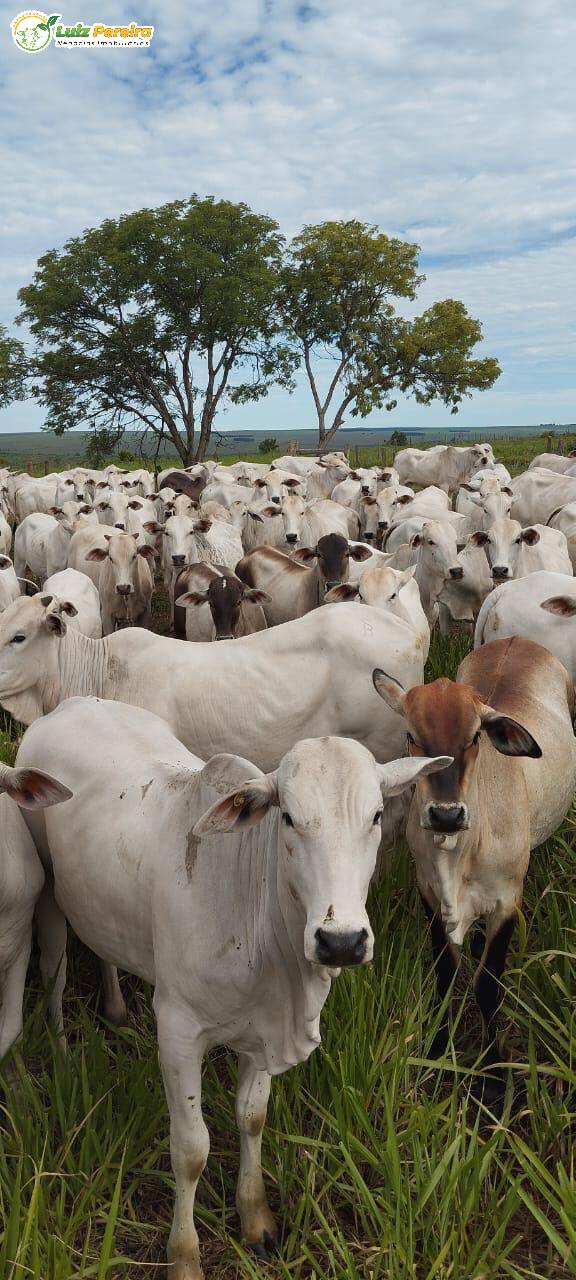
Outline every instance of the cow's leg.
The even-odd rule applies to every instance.
[[[271,1077],[268,1072],[256,1069],[246,1055],[239,1055],[237,1092],[236,1097],[236,1116],[240,1134],[240,1163],[236,1194],[236,1202],[244,1236],[257,1256],[265,1258],[277,1248],[277,1231],[275,1222],[268,1205],[261,1167],[261,1147],[271,1083]]]
[[[429,922],[439,1005],[445,1001],[458,967],[458,957],[449,941],[440,915],[421,892],[421,899]],[[445,1052],[449,1037],[449,1010],[447,1005],[440,1026],[434,1038],[430,1051],[430,1057],[439,1057]]]
[[[20,949],[10,965],[4,970],[2,985],[2,1003],[0,1013],[0,1060],[4,1057],[16,1040],[21,1036],[23,1028],[23,1001],[26,978],[31,948],[31,920]]]
[[[117,969],[101,959],[100,965],[103,993],[103,1014],[107,1020],[116,1025],[125,1025],[127,1021],[127,1011],[126,1006],[119,982]]]
[[[488,1073],[482,1091],[484,1099],[488,1102],[497,1102],[503,1095],[505,1083],[505,1074],[502,1068],[498,1069],[493,1066],[499,1059],[497,1039],[497,1018],[503,995],[501,980],[505,968],[507,952],[516,922],[516,913],[508,914],[501,910],[493,913],[488,919],[485,948],[474,979],[475,996],[482,1015],[485,1044],[485,1062]]]
[[[156,995],[154,1002],[157,1021],[160,1061],[170,1116],[170,1139],[171,1159],[176,1185],[175,1209],[168,1245],[168,1280],[202,1280],[198,1237],[194,1221],[194,1204],[197,1185],[209,1155],[209,1134],[202,1115],[201,1102],[201,1072],[203,1045],[198,1029],[190,1019],[189,1010],[168,1003]]]
[[[45,987],[51,987],[49,999],[49,1009],[61,1049],[66,1049],[63,1018],[62,1001],[66,982],[67,962],[66,952],[67,936],[67,920],[55,901],[52,882],[47,878],[36,906],[36,914],[40,952],[40,967],[42,979]]]

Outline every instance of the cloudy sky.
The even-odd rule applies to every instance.
[[[107,0],[104,8],[92,0],[77,7],[71,0],[63,21],[153,22],[156,30],[150,49],[49,49],[38,55],[22,54],[12,43],[9,24],[16,11],[2,6],[2,128],[0,140],[0,318],[12,328],[19,288],[31,278],[38,254],[108,216],[197,192],[242,200],[277,219],[288,236],[308,222],[353,216],[420,243],[426,280],[418,304],[447,296],[460,297],[484,325],[484,352],[498,356],[505,371],[494,390],[467,402],[456,421],[475,426],[576,420],[576,375],[573,362],[576,309],[576,191],[574,162],[576,11],[570,0],[446,0],[439,6],[424,0],[309,0],[227,0],[190,6],[171,0]],[[260,405],[231,410],[222,424],[229,428],[285,428],[314,425],[304,384],[291,399],[277,391]],[[440,425],[448,420],[442,405],[421,408],[406,400],[384,425]],[[34,405],[21,405],[0,413],[0,431],[36,429],[43,419]]]

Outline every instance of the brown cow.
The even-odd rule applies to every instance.
[[[255,548],[244,556],[236,565],[236,575],[249,586],[265,590],[271,597],[271,601],[264,604],[264,610],[269,627],[301,617],[322,603],[325,592],[335,585],[348,580],[350,560],[359,562],[371,558],[370,549],[362,544],[354,544],[341,534],[331,533],[320,538],[314,548],[299,548],[291,558],[274,547],[265,545]]]
[[[418,781],[410,810],[407,835],[414,860],[418,886],[431,927],[439,1000],[444,1002],[457,967],[461,945],[472,924],[481,916],[486,918],[486,938],[474,984],[486,1034],[486,1063],[490,1070],[484,1082],[484,1099],[496,1102],[503,1094],[504,1074],[493,1067],[498,1060],[496,1020],[501,998],[500,982],[520,902],[531,849],[551,835],[568,812],[576,783],[576,741],[572,730],[573,688],[565,668],[548,650],[528,640],[517,637],[491,642],[469,655],[460,666],[456,682],[444,678],[406,692],[380,669],[372,676],[378,693],[407,723],[410,755],[452,755],[454,763],[440,774]],[[432,1047],[434,1057],[445,1051],[448,1039],[448,1017],[446,1013]]]

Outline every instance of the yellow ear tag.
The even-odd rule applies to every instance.
[[[243,807],[246,801],[246,797],[244,793],[238,793],[234,796],[233,805],[236,809],[237,808]]]

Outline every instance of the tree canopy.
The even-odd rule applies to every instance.
[[[454,413],[465,396],[492,386],[501,371],[497,361],[492,357],[474,358],[472,352],[483,336],[480,323],[469,315],[463,303],[450,299],[436,303],[415,319],[406,319],[396,311],[393,299],[414,300],[424,277],[418,274],[418,245],[385,236],[379,229],[354,220],[309,225],[293,240],[283,274],[283,306],[287,333],[305,368],[317,417],[320,448],[324,447],[342,424],[347,413],[363,418],[376,409],[396,407],[395,393],[411,394],[422,404],[439,397]],[[326,365],[327,379],[321,376]]]
[[[254,401],[265,395],[274,381],[290,389],[296,357],[282,341],[277,308],[283,241],[276,223],[241,204],[194,196],[153,209],[144,209],[106,222],[69,241],[61,252],[50,250],[39,261],[33,282],[19,292],[22,309],[19,321],[28,323],[40,346],[33,363],[35,395],[48,411],[46,426],[59,434],[87,420],[97,429],[117,433],[127,426],[139,426],[172,443],[185,465],[204,457],[217,411],[227,404]]]
[[[27,393],[27,385],[28,363],[23,342],[9,336],[6,327],[0,324],[0,409],[6,407],[14,401],[23,399]]]

